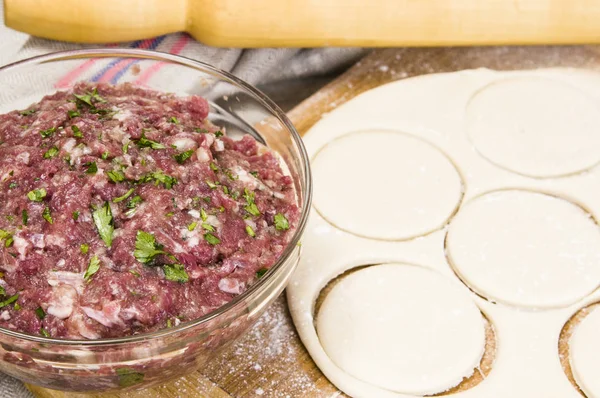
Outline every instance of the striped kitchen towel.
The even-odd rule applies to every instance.
[[[255,85],[278,81],[326,74],[349,65],[365,53],[365,49],[353,48],[290,49],[253,49],[249,50],[216,48],[203,45],[184,33],[172,34],[149,39],[117,44],[95,45],[85,45],[47,40],[28,36],[2,26],[0,32],[0,66],[33,56],[58,51],[100,47],[135,48],[153,50],[175,54],[202,61],[224,70],[229,71],[244,80]],[[83,77],[100,82],[118,83],[120,78],[138,61],[130,60],[119,60],[110,62],[89,60],[83,62],[71,70],[67,71],[60,81],[61,85],[66,86]],[[157,64],[147,69],[138,77],[138,83],[145,83],[152,79],[162,64]]]

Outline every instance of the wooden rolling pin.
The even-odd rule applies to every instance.
[[[208,45],[230,47],[307,47],[330,46],[416,46],[457,45],[600,43],[600,1],[596,0],[4,0],[5,22],[7,26],[39,37],[73,42],[100,43],[136,40],[178,31],[187,31],[196,39]]]

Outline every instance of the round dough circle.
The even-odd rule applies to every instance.
[[[522,77],[500,80],[485,87],[474,95],[467,106],[466,127],[470,139],[480,154],[496,165],[517,173],[534,177],[552,177],[568,175],[588,169],[600,161],[600,135],[597,130],[600,123],[600,109],[591,97],[576,88],[564,83],[537,77]]]
[[[598,370],[600,366],[600,308],[596,307],[591,313],[586,316],[576,328],[570,341],[570,362],[574,377],[578,385],[588,397],[600,397],[600,379],[598,376]]]
[[[460,383],[464,377],[471,375],[480,362],[485,346],[485,332],[482,314],[467,293],[438,273],[419,266],[399,264],[387,264],[368,267],[350,274],[333,287],[323,302],[317,318],[317,328],[320,341],[327,354],[336,365],[349,374],[363,381],[391,391],[420,395],[442,392]]]
[[[440,151],[429,143],[407,134],[389,131],[375,130],[347,134],[330,142],[317,154],[312,164],[315,184],[314,205],[324,218],[339,228],[363,237],[388,240],[403,240],[426,234],[442,227],[457,209],[462,198],[462,180],[452,162]]]
[[[493,301],[499,301],[515,305],[538,308],[558,307],[570,304],[584,297],[597,288],[600,282],[600,229],[584,210],[568,201],[544,194],[528,191],[508,190],[489,193],[474,199],[465,205],[451,222],[447,237],[447,251],[448,259],[464,282],[477,292]]]

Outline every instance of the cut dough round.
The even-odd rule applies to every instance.
[[[600,162],[600,135],[597,130],[600,123],[600,109],[591,97],[574,87],[560,82],[538,77],[521,77],[502,80],[492,83],[476,93],[468,104],[466,116],[468,134],[476,149],[488,160],[508,170],[533,177],[547,177],[562,176],[579,172],[587,169]]]
[[[324,350],[338,367],[358,379],[384,389],[402,393],[422,395],[442,392],[460,383],[464,377],[470,376],[479,364],[485,345],[484,322],[480,311],[465,291],[434,271],[418,266],[398,264],[387,264],[365,268],[349,275],[334,286],[324,300],[317,318],[317,331]]]
[[[324,218],[340,228],[357,235],[376,239],[395,240],[407,239],[426,234],[442,227],[456,210],[462,198],[462,181],[455,167],[443,153],[429,143],[404,133],[378,130],[347,134],[326,145],[317,155],[313,162],[315,190],[314,205]]]
[[[472,289],[493,301],[500,301],[515,305],[539,308],[558,307],[570,304],[590,294],[600,283],[600,229],[585,211],[568,201],[544,194],[528,191],[508,190],[489,193],[474,199],[462,208],[450,225],[447,237],[447,255],[459,275]]]
[[[587,315],[577,327],[570,341],[570,362],[574,378],[579,386],[589,398],[600,397],[600,377],[598,377],[598,369],[600,369],[600,308],[596,307],[591,313]]]

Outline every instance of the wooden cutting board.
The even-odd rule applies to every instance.
[[[85,397],[106,398],[245,397],[336,397],[343,394],[328,381],[318,369],[300,342],[287,309],[285,297],[280,297],[248,334],[214,361],[201,370],[161,386],[139,392],[87,395],[65,393],[32,386],[27,386],[38,398],[68,398]],[[396,49],[376,50],[341,76],[292,110],[289,115],[302,135],[326,113],[364,91],[395,80],[423,74],[484,67],[503,70],[528,69],[543,67],[573,67],[593,69],[600,69],[600,46],[572,46],[560,47],[546,46],[539,47],[430,48],[426,49]]]

